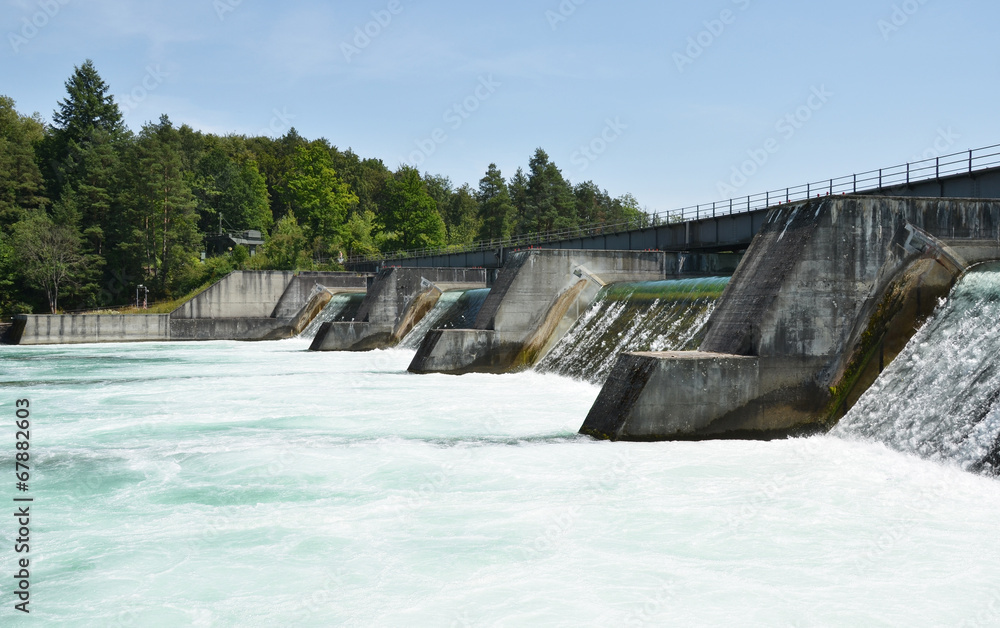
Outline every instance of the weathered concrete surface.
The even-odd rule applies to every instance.
[[[258,272],[237,271],[229,275],[169,315],[27,315],[18,318],[8,334],[7,342],[14,344],[70,344],[175,340],[268,340],[292,337],[300,333],[331,298],[333,292],[364,292],[368,277],[351,273],[320,273]]]
[[[234,271],[171,313],[171,319],[254,318],[269,318],[295,276],[292,271]]]
[[[482,269],[443,268],[392,268],[384,268],[376,275],[358,312],[354,322],[326,322],[320,327],[310,349],[317,351],[364,351],[395,346],[432,310],[443,292],[454,290],[486,288],[486,271]]]
[[[329,294],[352,293],[366,293],[369,275],[354,273],[332,272],[299,272],[288,285],[277,304],[269,315],[274,318],[292,318],[298,315],[302,309],[310,300],[318,287],[325,289]]]
[[[11,344],[31,345],[72,344],[107,342],[165,341],[170,339],[170,322],[169,315],[102,315],[16,315],[10,337]]]
[[[992,201],[845,197],[836,197],[773,208],[711,317],[700,352],[689,354],[634,354],[621,359],[580,431],[615,439],[655,439],[774,436],[823,427],[836,420],[898,352],[962,270],[975,261],[1000,257],[1000,203]]]
[[[475,372],[500,373],[532,366],[563,336],[586,309],[603,286],[612,283],[663,279],[666,271],[665,253],[656,252],[559,250],[531,250],[513,253],[495,282],[478,315],[473,329],[428,334],[409,367],[410,372],[423,373],[434,372],[456,374]]]

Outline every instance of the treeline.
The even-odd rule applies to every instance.
[[[493,163],[476,186],[454,184],[445,176],[424,174],[405,164],[393,171],[377,159],[365,159],[330,144],[326,139],[308,141],[292,129],[280,138],[211,135],[173,124],[166,115],[133,134],[123,123],[121,111],[89,59],[66,82],[67,97],[57,104],[52,124],[17,113],[13,99],[0,95],[0,313],[5,317],[15,313],[84,309],[128,304],[141,283],[156,300],[178,297],[235,269],[317,270],[338,269],[344,256],[461,245],[586,224],[648,220],[631,195],[614,198],[591,181],[572,185],[541,148],[508,181]],[[260,230],[264,235],[263,251],[251,258],[241,246],[223,256],[202,259],[205,236],[220,231]]]

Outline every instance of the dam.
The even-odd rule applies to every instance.
[[[979,262],[1000,259],[1000,203],[994,201],[856,197],[821,198],[772,209],[706,324],[705,337],[698,351],[627,353],[621,356],[582,426],[581,433],[616,440],[702,440],[708,438],[769,438],[824,430],[835,424],[901,350],[966,269]]]

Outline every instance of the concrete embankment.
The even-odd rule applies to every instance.
[[[8,343],[28,345],[185,340],[258,340],[287,338],[299,333],[335,292],[365,292],[368,276],[351,273],[310,273],[238,271],[230,274],[170,314],[158,315],[128,315],[106,314],[84,315],[19,315],[6,337]]]
[[[501,373],[533,366],[563,336],[594,299],[602,287],[611,283],[664,279],[666,271],[665,255],[661,252],[559,250],[529,250],[511,254],[478,315],[473,329],[432,330],[425,338],[409,368],[410,372],[459,374],[473,372]]]
[[[310,348],[316,351],[362,351],[392,347],[399,343],[433,308],[442,294],[449,291],[485,288],[487,279],[485,269],[439,268],[392,268],[384,268],[376,275],[353,322],[325,322],[319,329]]]
[[[833,197],[773,208],[707,324],[706,337],[699,352],[627,354],[621,357],[580,431],[601,438],[637,440],[780,436],[805,430],[823,429],[837,420],[902,348],[963,270],[975,262],[1000,258],[1000,203],[976,200]]]
[[[120,315],[102,314],[100,315],[20,315],[15,317],[9,340],[10,344],[33,345],[56,344],[73,344],[115,342],[164,341],[170,339],[170,315]]]

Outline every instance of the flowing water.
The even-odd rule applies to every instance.
[[[434,307],[407,335],[400,344],[401,348],[417,350],[430,330],[441,328],[462,328],[471,327],[490,289],[475,289],[466,291],[451,291],[443,293]]]
[[[5,417],[0,465],[7,473],[0,497],[14,498],[14,402],[31,400],[31,616],[13,610],[14,519],[0,517],[0,625],[9,626],[726,626],[993,626],[1000,623],[1000,534],[1000,482],[868,443],[829,437],[768,442],[608,443],[575,435],[599,389],[590,384],[549,374],[419,376],[405,372],[413,351],[308,352],[305,339],[255,343],[218,342],[0,348],[0,414]]]
[[[880,441],[895,449],[932,459],[950,461],[966,469],[997,473],[996,450],[1000,433],[1000,271],[1000,263],[979,266],[964,276],[946,301],[833,431],[837,435]]]
[[[305,339],[311,339],[315,337],[319,329],[324,322],[339,322],[353,320],[365,297],[365,293],[340,293],[333,296],[328,304],[321,310],[299,336]]]
[[[620,353],[634,351],[651,351],[696,350],[701,341],[701,333],[729,280],[726,276],[709,278],[614,284],[604,288],[590,307],[567,334],[538,364],[537,369],[601,384],[606,381]]]

